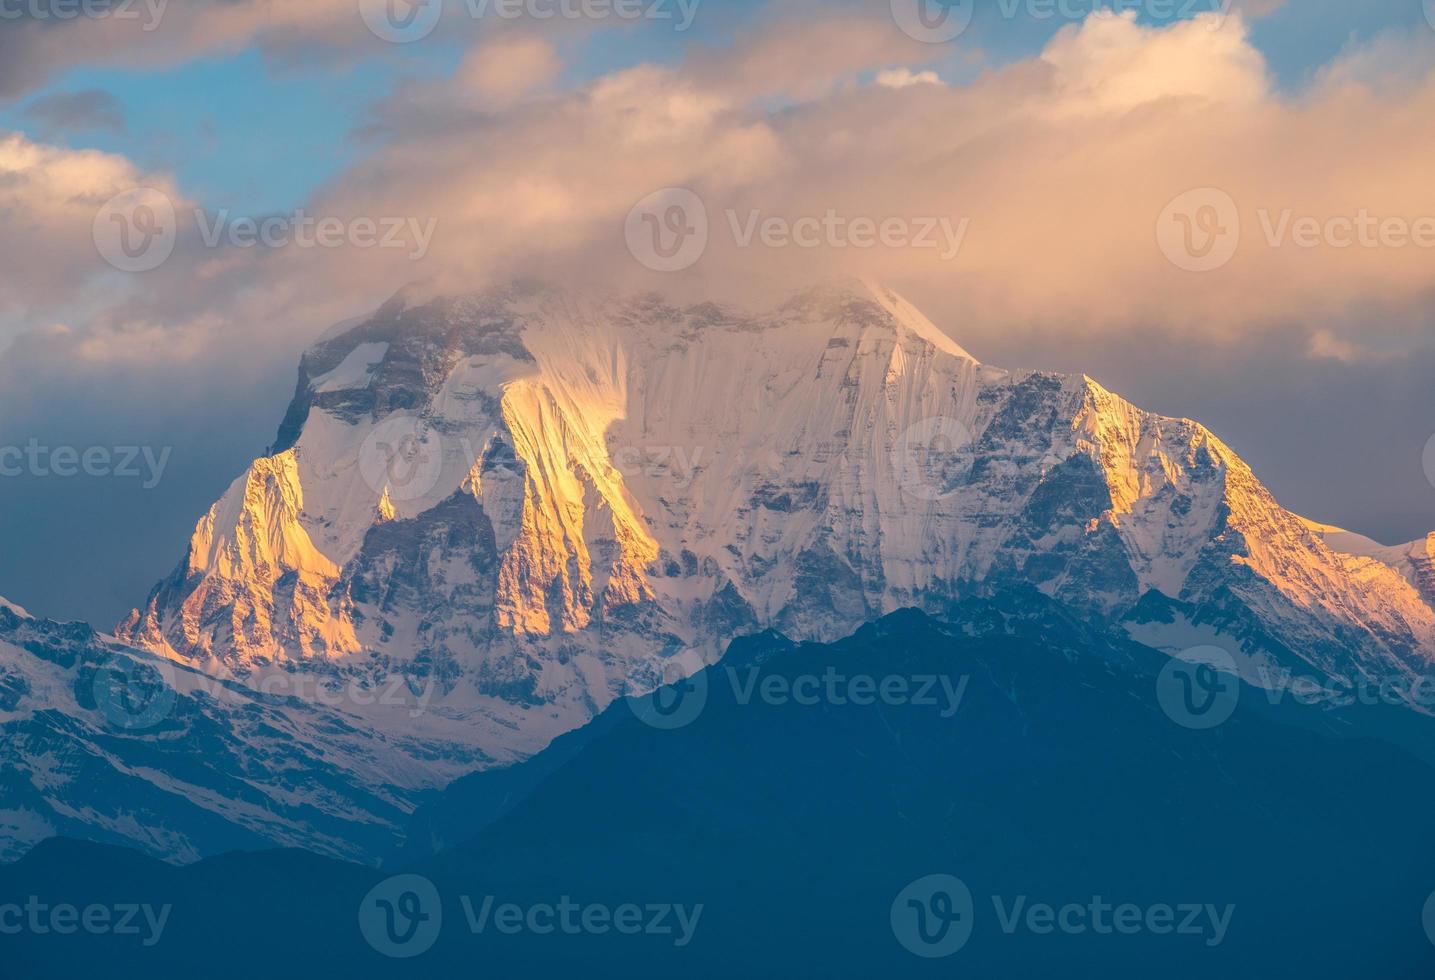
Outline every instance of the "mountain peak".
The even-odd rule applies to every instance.
[[[883,615],[909,606],[939,616],[965,598],[1012,586],[1034,587],[1094,620],[1115,624],[1151,591],[1191,604],[1215,604],[1255,657],[1300,657],[1323,671],[1405,671],[1435,656],[1435,617],[1419,564],[1406,557],[1351,555],[1329,544],[1276,502],[1235,453],[1199,424],[1146,413],[1088,378],[985,367],[893,290],[851,278],[813,286],[760,313],[719,301],[682,304],[657,294],[616,297],[520,283],[465,297],[400,298],[306,353],[277,455],[258,460],[199,523],[188,560],[120,630],[127,640],[184,660],[213,658],[243,679],[279,665],[438,687],[445,737],[499,755],[526,755],[614,700],[716,659],[734,637],[772,629],[798,640],[834,640]]]
[[[435,293],[430,286],[415,285],[401,290],[370,317],[349,320],[325,334],[310,352],[317,360],[309,377],[332,370],[335,352],[347,352],[359,344],[400,341],[409,344],[424,338],[468,352],[476,343],[472,328],[482,324],[488,331],[504,325],[511,341],[509,353],[520,359],[556,327],[575,324],[586,331],[600,331],[609,340],[629,346],[669,343],[697,330],[736,325],[753,330],[794,330],[802,326],[840,326],[916,337],[944,353],[976,363],[976,359],[897,292],[874,280],[852,276],[839,276],[818,281],[769,306],[706,300],[682,304],[656,293],[624,294],[592,290],[573,290],[525,279],[461,296]]]

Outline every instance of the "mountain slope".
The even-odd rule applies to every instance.
[[[422,699],[390,689],[269,683],[260,691],[128,648],[83,626],[22,617],[0,604],[0,858],[14,858],[39,841],[59,834],[131,846],[166,860],[186,861],[228,850],[293,845],[336,856],[368,860],[395,847],[424,786],[435,778],[452,778],[492,761],[467,745],[453,745],[425,735]],[[380,736],[372,728],[376,710],[404,716],[407,732]],[[352,713],[357,702],[364,703],[364,717]]]
[[[936,615],[964,597],[1026,583],[1102,622],[1116,624],[1153,591],[1192,605],[1223,626],[1245,662],[1338,676],[1412,676],[1435,656],[1435,613],[1416,581],[1385,559],[1336,551],[1308,522],[1282,509],[1237,455],[1198,423],[1144,413],[1086,377],[1007,371],[981,364],[892,292],[868,284],[844,283],[805,292],[761,315],[709,303],[678,308],[657,297],[587,297],[526,285],[460,299],[395,298],[375,315],[310,350],[272,456],[257,461],[198,524],[185,561],[118,630],[129,643],[251,682],[289,670],[437,687],[436,724],[501,761],[525,757],[626,694],[715,660],[733,637],[773,628],[795,639],[833,640],[886,613],[912,606]]]
[[[1394,546],[1386,546],[1360,535],[1336,527],[1307,522],[1308,526],[1332,549],[1343,554],[1373,559],[1396,570],[1411,583],[1428,602],[1435,602],[1435,532],[1417,541]]]
[[[688,726],[657,731],[617,704],[580,750],[465,779],[432,808],[430,823],[471,830],[438,856],[378,873],[292,853],[220,857],[183,870],[156,866],[107,850],[55,842],[0,873],[0,892],[78,905],[112,899],[174,906],[163,941],[144,949],[138,938],[0,936],[0,959],[31,979],[78,976],[102,963],[107,977],[164,977],[203,962],[209,977],[310,976],[321,970],[351,978],[449,976],[481,969],[494,976],[557,977],[1023,976],[1204,978],[1426,976],[1435,960],[1420,914],[1435,882],[1435,847],[1426,828],[1433,795],[1430,764],[1391,746],[1337,733],[1322,712],[1289,703],[1272,709],[1252,691],[1218,733],[1185,730],[1161,714],[1153,674],[1165,658],[1103,634],[1031,591],[963,602],[944,625],[910,612],[887,617],[834,646],[754,639],[702,675],[707,701]],[[950,958],[929,960],[909,952],[893,924],[893,901],[909,883],[934,873],[958,876],[972,891],[971,940]],[[388,959],[364,942],[359,909],[388,875],[417,873],[432,882],[439,900],[435,944],[412,959]],[[799,691],[802,677],[949,679],[960,704],[816,702],[743,695],[749,688]],[[1200,905],[1202,931],[1142,928],[1123,934],[1109,928],[1115,905]],[[1003,907],[1106,903],[1104,933],[1079,909],[1076,930],[1029,928],[1024,914],[1008,934],[992,899]],[[621,932],[613,909],[673,902],[690,910],[690,941],[679,944],[676,916],[666,916],[668,931]],[[503,795],[474,784],[512,781],[535,763],[544,771],[501,812],[475,812],[475,802]],[[542,905],[609,910],[585,928],[547,930]],[[492,911],[481,934],[472,931],[463,898],[477,921],[486,901],[539,911],[500,928]],[[1219,936],[1210,928],[1206,905],[1225,917]]]

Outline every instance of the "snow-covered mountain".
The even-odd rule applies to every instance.
[[[1430,548],[1386,550],[1284,511],[1241,459],[1200,424],[1145,413],[1087,378],[984,366],[892,291],[846,281],[811,290],[760,314],[712,302],[678,307],[657,296],[593,297],[525,284],[462,298],[397,297],[372,316],[322,340],[303,358],[295,397],[270,455],[255,461],[198,523],[184,562],[117,631],[125,642],[252,686],[297,675],[377,689],[394,684],[433,695],[421,725],[441,749],[424,777],[438,784],[465,745],[491,763],[526,757],[621,696],[715,659],[733,637],[771,628],[795,639],[835,640],[887,612],[915,606],[939,617],[952,601],[1027,582],[1100,623],[1139,623],[1142,641],[1161,646],[1163,625],[1174,639],[1193,626],[1142,614],[1153,595],[1256,660],[1339,677],[1419,673],[1435,655]],[[365,717],[377,732],[413,733],[412,720],[374,710]]]
[[[63,624],[27,616],[11,603],[0,602],[0,861],[12,860],[38,841],[56,835],[132,846],[165,860],[188,860],[236,849],[291,846],[343,858],[370,859],[394,847],[423,788],[439,779],[456,777],[491,761],[472,748],[450,751],[424,734],[421,700],[398,692],[271,684],[264,691],[217,678],[126,646],[79,623]],[[409,718],[408,730],[376,731],[374,702]],[[357,715],[350,706],[364,701],[367,713]]]

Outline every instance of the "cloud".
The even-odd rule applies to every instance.
[[[1083,23],[1065,26],[1041,53],[1040,61],[1053,69],[1052,81],[1060,112],[1109,116],[1166,99],[1199,100],[1228,107],[1254,104],[1267,96],[1269,88],[1262,56],[1247,41],[1243,24],[1237,21],[1230,30],[1213,30],[1204,19],[1180,21],[1164,29],[1138,27],[1133,16],[1093,16]]]
[[[106,269],[94,245],[91,226],[105,201],[122,191],[145,184],[161,187],[179,196],[166,176],[144,173],[122,156],[86,150],[70,150],[34,142],[19,134],[0,134],[0,213],[6,216],[0,224],[0,251],[7,259],[0,267],[0,312],[22,310],[39,314],[79,299],[79,293]]]
[[[889,23],[846,14],[819,23],[783,19],[721,46],[695,45],[681,64],[618,69],[568,92],[551,89],[562,67],[549,40],[518,32],[496,34],[473,49],[450,80],[404,86],[377,113],[364,135],[374,149],[310,202],[314,215],[436,221],[434,246],[420,263],[380,251],[199,249],[190,237],[145,293],[77,328],[76,338],[115,328],[162,332],[171,321],[188,337],[235,315],[224,303],[275,295],[314,311],[378,300],[411,280],[430,280],[438,288],[469,288],[517,274],[740,295],[840,271],[876,275],[960,313],[970,343],[1013,326],[1088,333],[1199,328],[1214,340],[1297,321],[1333,340],[1373,329],[1363,314],[1379,305],[1383,331],[1408,334],[1425,323],[1423,306],[1435,285],[1430,248],[1304,246],[1301,231],[1367,215],[1419,227],[1435,150],[1435,130],[1421,123],[1435,106],[1435,78],[1428,74],[1391,93],[1334,69],[1300,97],[1277,92],[1239,16],[1215,31],[1202,21],[1143,27],[1130,16],[1096,16],[1061,29],[1038,56],[985,73],[966,85],[933,84],[919,49]],[[624,222],[635,203],[666,186],[689,188],[704,202],[711,240],[701,259],[683,275],[651,276],[625,247]],[[1211,187],[1234,207],[1241,235],[1228,264],[1201,274],[1172,261],[1158,244],[1157,222],[1173,199]],[[769,218],[787,224],[826,218],[962,230],[959,251],[863,244],[828,235],[813,246],[770,247],[744,232]],[[36,190],[9,190],[17,206],[74,212],[57,226],[76,238],[95,199],[40,180]],[[55,270],[15,278],[36,299],[75,277]],[[112,173],[109,186],[138,174]]]
[[[439,11],[428,32],[405,43],[391,43],[384,23],[390,12],[407,9],[388,0],[142,0],[84,4],[99,15],[87,16],[74,4],[11,0],[0,6],[0,101],[16,98],[40,87],[74,66],[148,69],[173,67],[201,57],[225,56],[248,50],[259,50],[271,67],[290,69],[336,64],[352,65],[373,57],[415,63],[449,45],[467,45],[485,37],[521,31],[556,38],[577,37],[608,29],[633,33],[648,27],[670,36],[693,27],[692,18],[700,17],[705,28],[744,18],[746,5],[724,6],[699,0],[671,0],[642,4],[580,4],[550,0],[500,4],[491,0],[439,0],[417,9]]]
[[[89,89],[84,91],[53,93],[33,100],[21,110],[21,116],[41,134],[53,134],[81,131],[106,131],[119,134],[125,130],[125,115],[122,107],[114,96],[102,90]]]
[[[901,69],[885,70],[878,73],[875,78],[876,84],[887,88],[900,89],[909,87],[913,85],[927,84],[942,85],[940,77],[935,71],[930,70],[915,72],[907,68]]]
[[[780,94],[784,100],[803,102],[822,98],[852,81],[861,73],[882,68],[922,65],[938,56],[932,45],[916,41],[896,29],[885,3],[866,6],[882,8],[884,16],[875,18],[860,11],[836,11],[809,4],[783,6],[777,19],[738,33],[728,45],[696,45],[687,55],[680,73],[685,82],[708,91],[719,91],[738,104]]]
[[[625,68],[568,93],[541,95],[493,113],[413,88],[382,109],[372,134],[385,145],[329,189],[333,200],[381,201],[388,212],[445,216],[429,272],[465,284],[544,268],[557,276],[734,293],[842,271],[874,273],[950,308],[975,338],[1020,324],[1085,333],[1199,328],[1214,340],[1295,321],[1336,336],[1373,329],[1364,316],[1376,303],[1387,313],[1380,329],[1408,333],[1421,325],[1435,273],[1428,248],[1304,248],[1279,233],[1284,212],[1301,225],[1369,214],[1413,223],[1435,209],[1427,194],[1435,131],[1421,123],[1435,107],[1435,80],[1428,75],[1394,95],[1334,76],[1298,97],[1278,92],[1237,16],[1216,31],[1197,21],[1155,28],[1109,14],[1061,29],[1039,56],[984,73],[968,85],[891,84],[923,78],[919,65],[890,68],[903,43],[878,23],[839,19],[822,31],[781,24],[727,48],[697,47],[681,65]],[[849,241],[778,249],[737,242],[750,216],[793,222],[831,214],[843,219],[968,222],[960,254],[946,262],[938,249],[853,247]],[[633,204],[663,187],[691,188],[705,203],[711,239],[701,260],[684,275],[648,277],[624,247],[623,222]],[[1229,264],[1201,275],[1172,263],[1157,244],[1157,221],[1170,202],[1193,188],[1216,188],[1234,203],[1242,234]],[[856,81],[863,71],[894,72],[874,85]]]
[[[33,89],[69,66],[162,67],[176,65],[204,53],[238,50],[254,42],[279,52],[299,46],[333,48],[380,42],[365,30],[354,0],[306,0],[302,3],[272,3],[267,0],[139,0],[132,4],[95,5],[103,16],[60,16],[44,4],[13,4],[0,32],[0,98],[13,97]]]
[[[457,81],[480,99],[482,104],[495,108],[507,107],[528,93],[553,81],[561,71],[562,65],[551,43],[542,37],[521,34],[497,36],[477,46],[467,55],[459,69]]]
[[[1435,68],[1435,30],[1414,32],[1387,30],[1359,43],[1348,43],[1339,56],[1318,71],[1317,87],[1332,90],[1350,86],[1360,86],[1376,91],[1387,91],[1398,96],[1401,90],[1420,85]],[[1435,19],[1435,2],[1428,7]]]
[[[970,342],[1018,323],[1060,331],[1200,329],[1213,339],[1294,322],[1362,347],[1372,327],[1362,314],[1377,304],[1385,313],[1380,330],[1408,334],[1423,325],[1424,302],[1435,287],[1430,248],[1306,246],[1294,231],[1351,219],[1417,221],[1435,208],[1426,191],[1435,152],[1435,131],[1422,123],[1435,107],[1435,79],[1429,73],[1390,92],[1335,68],[1299,97],[1276,91],[1238,16],[1219,30],[1191,21],[1151,28],[1127,16],[1097,16],[1059,30],[1039,56],[987,72],[965,85],[935,85],[909,40],[888,23],[845,14],[816,24],[784,19],[723,46],[696,45],[679,65],[621,68],[567,92],[550,88],[562,67],[548,39],[503,32],[474,47],[449,81],[404,86],[377,112],[365,135],[375,149],[310,202],[314,214],[436,220],[433,248],[421,263],[376,250],[243,251],[180,247],[172,293],[127,309],[126,322],[159,331],[174,313],[189,336],[200,322],[225,322],[229,294],[305,297],[316,311],[337,305],[315,299],[326,293],[374,302],[411,279],[453,289],[534,273],[588,281],[745,294],[839,271],[876,275],[959,312]],[[652,277],[625,248],[624,222],[633,204],[664,187],[689,187],[704,201],[711,239],[701,260],[684,275]],[[1233,204],[1241,235],[1229,263],[1203,274],[1182,268],[1158,248],[1157,223],[1169,203],[1191,189],[1214,188]],[[830,215],[846,222],[895,220],[965,229],[955,259],[934,248],[864,247],[842,239],[777,248],[742,240],[753,219],[794,223]],[[84,209],[53,182],[35,198],[72,211],[82,231]],[[55,269],[22,277],[31,293],[67,280]]]

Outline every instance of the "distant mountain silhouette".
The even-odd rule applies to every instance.
[[[20,978],[197,976],[214,977],[782,977],[1420,977],[1435,971],[1435,951],[1421,928],[1422,907],[1435,885],[1433,766],[1409,749],[1368,737],[1358,720],[1245,692],[1229,721],[1206,732],[1178,726],[1158,706],[1154,676],[1166,658],[1140,645],[1111,643],[1033,591],[966,604],[956,624],[940,624],[912,611],[887,617],[840,643],[795,645],[770,637],[749,641],[691,683],[707,687],[701,710],[684,725],[666,730],[644,722],[649,706],[614,705],[580,741],[561,741],[523,766],[460,781],[416,820],[446,850],[377,871],[290,851],[227,855],[178,869],[111,847],[52,840],[0,872],[0,903],[34,895],[49,903],[147,902],[174,906],[165,934],[151,949],[120,937],[0,935],[0,976]],[[478,915],[484,902],[592,906],[675,904],[703,908],[686,946],[669,934],[498,934],[471,935],[461,895]],[[1234,906],[1220,944],[1200,935],[1003,932],[993,895],[1007,912],[1022,895],[1027,903]],[[973,895],[971,940],[950,958],[925,960],[902,946],[891,923],[893,902],[910,882],[938,873],[959,877]],[[407,961],[377,954],[361,933],[358,910],[372,889],[399,873],[423,876],[441,896],[442,924],[432,948]],[[803,690],[799,677],[946,678],[962,693],[956,711],[945,718],[946,703],[805,704],[759,693]]]

